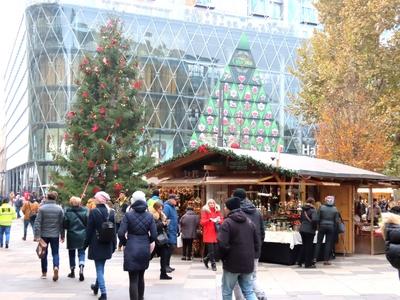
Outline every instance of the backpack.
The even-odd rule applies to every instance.
[[[115,226],[114,222],[109,221],[110,213],[107,213],[107,217],[106,217],[105,221],[103,221],[99,230],[96,230],[96,236],[98,241],[102,243],[109,243],[115,240]],[[103,215],[99,209],[97,210],[99,211],[101,216],[103,216]]]

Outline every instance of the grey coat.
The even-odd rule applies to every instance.
[[[198,215],[192,210],[189,210],[181,217],[180,222],[180,230],[182,234],[182,238],[185,239],[193,239],[197,238],[197,236],[196,231],[200,220]]]
[[[321,226],[330,227],[334,227],[339,221],[339,215],[338,211],[336,207],[331,205],[322,205],[319,210],[318,215],[319,225]]]
[[[61,206],[57,205],[55,200],[47,200],[39,209],[34,225],[34,236],[36,240],[41,237],[56,238],[60,237],[64,239],[64,235],[63,224],[64,214],[63,210]]]
[[[306,205],[302,207],[301,218],[300,232],[315,234],[316,230],[317,220],[317,213],[316,209],[312,206],[306,204]],[[307,214],[308,218],[304,215]]]

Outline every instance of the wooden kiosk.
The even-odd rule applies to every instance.
[[[296,220],[290,219],[296,216],[295,209],[299,210],[308,196],[313,196],[318,202],[330,195],[335,196],[335,204],[340,212],[346,227],[345,233],[341,235],[341,241],[336,244],[336,252],[350,254],[355,252],[355,242],[353,212],[358,187],[396,187],[400,183],[400,179],[326,160],[291,154],[253,151],[249,150],[214,147],[203,145],[196,149],[188,151],[154,167],[143,174],[148,178],[155,177],[160,187],[165,188],[175,188],[181,186],[190,186],[198,191],[198,195],[204,205],[206,199],[211,198],[222,204],[235,188],[242,187],[248,192],[249,197],[261,211],[266,220],[266,226],[272,219],[271,214],[274,209],[289,219],[280,223],[279,230],[292,232],[295,236]],[[374,238],[371,232],[371,254],[374,254],[373,248]],[[296,247],[296,241],[291,246]],[[290,260],[287,264],[294,263]]]

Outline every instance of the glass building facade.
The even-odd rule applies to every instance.
[[[256,66],[260,72],[264,88],[271,105],[274,116],[280,127],[280,137],[284,142],[284,152],[302,153],[305,145],[313,146],[312,129],[299,126],[298,120],[286,111],[290,95],[298,93],[299,83],[288,71],[295,67],[296,50],[308,37],[317,24],[316,15],[310,0],[249,0],[235,1],[235,6],[229,1],[162,0],[148,1],[88,1],[59,1],[55,3],[44,3],[37,1],[26,8],[25,13],[17,39],[21,46],[14,49],[12,63],[5,76],[14,83],[6,86],[6,191],[40,190],[49,183],[51,170],[56,167],[52,161],[54,152],[65,153],[66,149],[63,139],[65,126],[64,117],[76,95],[79,63],[85,53],[94,53],[99,26],[111,16],[120,17],[123,21],[126,36],[132,40],[131,49],[138,59],[143,86],[139,96],[145,103],[146,124],[144,134],[151,139],[155,156],[160,162],[189,148],[189,141],[196,127],[207,100],[223,72],[239,42],[242,32],[247,35]]]

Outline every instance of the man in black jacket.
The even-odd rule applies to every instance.
[[[236,188],[233,193],[233,197],[237,197],[241,199],[240,206],[241,208],[248,218],[254,224],[258,239],[259,243],[259,246],[255,254],[254,266],[254,270],[252,275],[253,287],[255,293],[258,299],[266,299],[265,291],[261,287],[257,280],[257,270],[259,258],[261,254],[261,249],[265,236],[265,231],[264,222],[261,213],[255,206],[246,196],[246,191],[241,188]],[[244,299],[240,288],[237,284],[234,289],[235,298],[238,300]]]
[[[222,259],[223,266],[222,289],[222,294],[223,300],[231,300],[234,286],[238,283],[246,300],[258,300],[253,290],[252,280],[252,276],[254,268],[254,262],[255,254],[259,248],[259,241],[254,224],[247,218],[245,213],[240,208],[240,198],[232,197],[226,201],[227,217],[224,221],[218,234],[218,242],[220,258]]]

